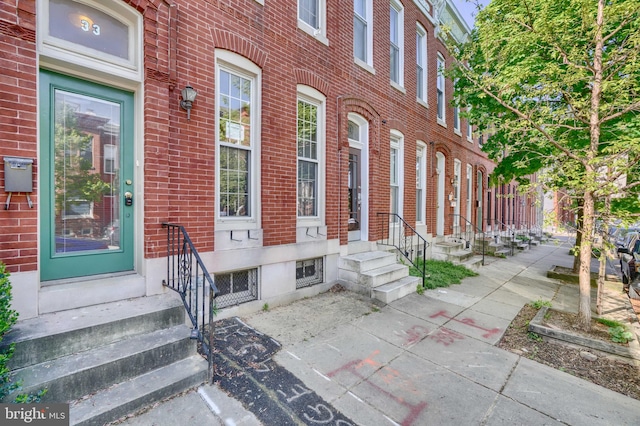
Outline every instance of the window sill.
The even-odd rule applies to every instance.
[[[318,41],[327,46],[329,46],[329,41],[321,29],[315,29],[310,26],[303,21],[298,20],[298,28],[314,38]]]
[[[419,98],[416,98],[416,100],[417,104],[421,105],[426,108],[428,109],[429,107],[428,103],[424,100]]]
[[[446,123],[443,119],[437,118],[437,124],[445,128],[447,128],[447,124]]]
[[[398,83],[394,82],[395,81],[390,81],[391,87],[392,87],[397,90],[404,94],[406,94],[406,89]]]
[[[354,57],[354,63],[373,75],[377,74],[376,73],[374,67],[369,64],[363,61],[358,58]]]

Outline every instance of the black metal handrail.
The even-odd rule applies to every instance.
[[[487,221],[488,226],[491,226],[492,231],[492,236],[496,239],[496,243],[498,237],[502,238],[502,237],[507,235],[509,243],[508,247],[510,252],[510,256],[514,255],[515,230],[514,230],[512,225],[507,225],[498,219],[494,218],[494,219],[489,218]],[[496,225],[500,225],[500,229],[496,230]],[[499,235],[495,236],[496,231]]]
[[[381,234],[381,238],[379,244],[395,247],[397,251],[413,265],[422,274],[422,287],[426,289],[426,250],[429,244],[419,233],[400,216],[395,213],[388,213],[380,212],[376,214],[380,218]],[[421,248],[422,256],[422,265],[419,265],[418,259],[419,257],[414,247]]]
[[[213,342],[214,334],[213,319],[216,314],[215,299],[219,292],[214,281],[208,271],[187,232],[182,225],[167,223],[162,223],[163,228],[167,228],[167,279],[163,281],[163,285],[177,292],[182,300],[193,327],[191,334],[191,339],[197,339],[200,344],[200,350],[206,356],[208,363],[208,381],[213,385]],[[205,330],[207,335],[205,339]]]
[[[459,240],[464,240],[466,243],[466,248],[475,252],[475,241],[479,235],[482,243],[482,265],[485,266],[485,259],[486,245],[485,234],[482,229],[476,226],[462,215],[456,214],[452,214],[453,222],[453,231],[452,238]],[[459,220],[462,219],[465,223],[465,231],[463,236]],[[458,217],[458,221],[454,220]]]

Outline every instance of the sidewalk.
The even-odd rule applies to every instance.
[[[424,295],[413,294],[385,306],[379,306],[350,292],[326,293],[285,306],[254,314],[235,323],[221,323],[216,332],[231,339],[220,355],[242,354],[243,372],[227,379],[226,386],[238,384],[235,394],[258,414],[246,411],[238,401],[229,397],[217,386],[203,386],[199,390],[170,400],[137,417],[127,420],[126,425],[170,425],[199,423],[235,425],[329,424],[386,425],[498,425],[502,424],[637,425],[640,418],[640,402],[494,346],[524,304],[537,299],[552,300],[554,308],[577,311],[578,287],[546,278],[546,272],[552,265],[569,266],[572,261],[566,245],[545,244],[508,258],[494,261],[480,269],[480,275],[446,289],[426,291]],[[629,315],[620,284],[609,288],[604,312]],[[224,362],[219,370],[231,374]]]

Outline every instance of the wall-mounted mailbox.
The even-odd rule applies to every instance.
[[[33,177],[32,173],[33,163],[33,159],[16,157],[4,157],[5,171],[5,192],[33,192]]]
[[[30,208],[34,206],[29,195],[33,190],[33,159],[20,157],[4,157],[5,182],[4,189],[9,194],[4,208],[8,211],[12,193],[18,193],[22,192],[26,193],[28,203]]]

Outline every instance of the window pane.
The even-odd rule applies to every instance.
[[[115,174],[118,164],[116,156],[120,147],[120,127],[121,105],[113,102],[56,89],[54,95],[55,102],[54,119],[54,139],[53,180],[55,184],[55,211],[53,231],[56,241],[56,253],[87,250],[106,250],[110,247],[102,240],[106,227],[120,219],[119,174]],[[84,241],[76,241],[81,237]]]
[[[298,156],[310,159],[317,159],[317,106],[302,101],[298,101]]]
[[[356,16],[354,19],[354,56],[359,59],[363,61],[367,61],[366,40],[366,23]]]
[[[390,12],[390,40],[392,44],[398,44],[398,11],[392,6],[391,5]]]
[[[299,6],[298,4],[299,12],[299,19],[303,21],[315,29],[319,29],[318,20],[318,4],[319,0],[299,0]]]
[[[129,59],[129,30],[126,25],[105,13],[84,4],[71,0],[49,0],[49,31],[51,36],[77,44],[111,55],[124,59]]]
[[[250,216],[249,193],[249,151],[223,146],[221,146],[220,151],[220,216]]]
[[[399,50],[397,46],[391,45],[390,50],[390,79],[395,82],[399,82]]]
[[[248,79],[235,75],[223,70],[220,73],[220,88],[219,101],[220,126],[219,130],[220,134],[220,141],[223,142],[236,145],[251,146],[251,134],[249,125],[251,121],[251,83]]]
[[[355,141],[359,141],[360,139],[359,130],[359,126],[355,123],[353,121],[349,121],[348,124],[348,138],[353,140]]]
[[[317,216],[317,198],[316,194],[317,188],[317,163],[299,160],[298,165],[298,216]]]

